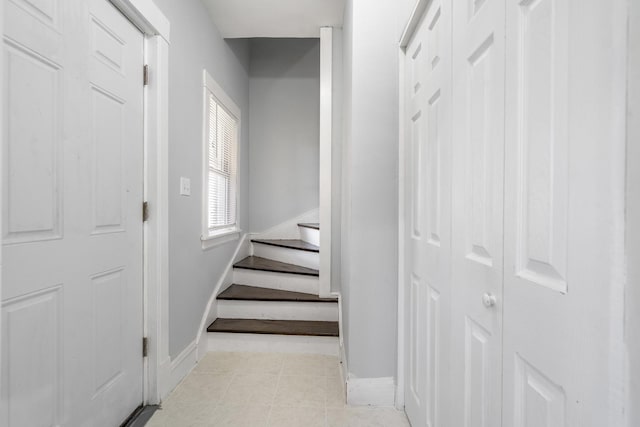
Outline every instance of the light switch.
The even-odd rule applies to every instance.
[[[190,180],[189,178],[181,177],[180,180],[180,195],[187,196],[191,196]]]

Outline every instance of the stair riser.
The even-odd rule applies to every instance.
[[[253,243],[254,255],[260,257],[291,264],[298,265],[318,270],[319,268],[319,253],[299,250],[256,243]]]
[[[313,229],[306,227],[299,227],[300,231],[300,239],[308,243],[318,246],[320,246],[320,234],[319,230]]]
[[[337,304],[333,303],[302,302],[262,301],[252,301],[218,300],[218,317],[222,318],[241,319],[284,320],[336,321],[338,321],[338,309]]]
[[[318,295],[319,289],[319,281],[317,276],[307,276],[292,274],[268,272],[235,268],[233,272],[233,282],[238,284],[249,285],[259,287],[299,292]]]
[[[207,332],[207,350],[210,352],[268,352],[285,353],[320,354],[334,356],[339,356],[339,337],[294,336],[254,334],[215,333]]]

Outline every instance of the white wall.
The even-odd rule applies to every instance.
[[[240,208],[239,216],[240,226],[246,231],[248,224],[248,150],[249,94],[248,87],[249,43],[244,40],[224,41],[214,26],[206,9],[200,0],[154,0],[170,21],[172,33],[169,60],[170,71],[169,78],[169,251],[169,347],[171,358],[175,357],[194,340],[208,300],[215,285],[234,252],[236,242],[232,242],[207,251],[202,250],[200,241],[202,218],[202,159],[203,93],[202,70],[206,68],[242,111],[242,121],[239,166]],[[191,197],[179,196],[179,180],[181,176],[191,178]]]
[[[640,3],[636,1],[628,2],[630,13],[629,43],[628,50],[628,115],[627,138],[627,235],[627,255],[628,273],[626,299],[627,306],[626,329],[630,365],[628,406],[629,426],[640,426],[640,420],[640,265],[640,91]]]
[[[345,125],[343,159],[342,287],[343,295],[343,325],[349,373],[360,378],[394,377],[396,372],[398,227],[398,33],[396,24],[398,9],[396,0],[381,0],[374,2],[363,0],[348,0],[346,5],[344,31],[345,92],[344,115]]]
[[[260,232],[319,207],[319,146],[320,58],[319,39],[252,39],[251,44],[250,79],[250,212],[250,228],[252,232]]]

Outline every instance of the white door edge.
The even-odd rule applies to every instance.
[[[405,384],[405,365],[404,361],[405,355],[405,335],[406,331],[405,318],[405,311],[404,270],[405,254],[404,250],[405,240],[404,236],[405,222],[405,167],[404,156],[406,144],[404,128],[402,124],[406,118],[404,92],[406,83],[404,74],[405,70],[406,48],[414,34],[418,24],[422,18],[431,0],[418,0],[406,23],[404,31],[399,42],[399,48],[398,52],[399,58],[399,137],[398,176],[398,293],[397,320],[398,324],[397,347],[397,361],[395,405],[397,409],[403,409],[405,404],[404,388]]]
[[[142,31],[145,37],[145,63],[150,67],[150,80],[144,91],[144,200],[150,203],[150,219],[144,226],[144,297],[143,301],[144,335],[149,339],[148,356],[144,361],[143,378],[143,404],[156,404],[160,402],[161,392],[160,376],[162,363],[169,358],[168,289],[168,138],[168,84],[169,66],[168,59],[170,36],[170,23],[161,10],[150,0],[109,0],[119,9],[121,13]]]
[[[398,52],[399,58],[399,128],[398,183],[398,255],[399,259],[398,266],[398,280],[397,285],[398,297],[397,304],[398,316],[397,320],[398,328],[397,342],[396,399],[395,404],[397,409],[403,409],[405,402],[404,398],[405,372],[404,360],[405,356],[405,288],[403,282],[405,275],[404,263],[405,261],[405,240],[404,235],[405,225],[405,196],[404,192],[405,184],[405,170],[404,166],[405,146],[405,135],[403,123],[405,119],[405,97],[404,93],[406,84],[404,75],[405,73],[405,62],[406,52],[405,48],[401,46]]]

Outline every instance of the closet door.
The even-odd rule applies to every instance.
[[[431,2],[406,50],[405,131],[408,141],[405,162],[406,179],[405,196],[408,219],[405,234],[406,250],[405,281],[407,335],[406,340],[406,411],[413,426],[447,426],[449,377],[450,297],[451,137],[451,1],[436,0]]]
[[[622,273],[624,161],[624,66],[625,24],[620,1],[507,0],[507,135],[505,203],[504,416],[505,425],[547,427],[576,426],[585,427],[620,426],[622,390],[625,381],[623,361],[614,357],[622,352]]]
[[[463,427],[501,427],[502,373],[503,250],[504,119],[505,0],[478,0],[473,1],[454,1],[453,42],[453,138],[452,286],[452,361],[451,374],[453,411],[450,426]]]

